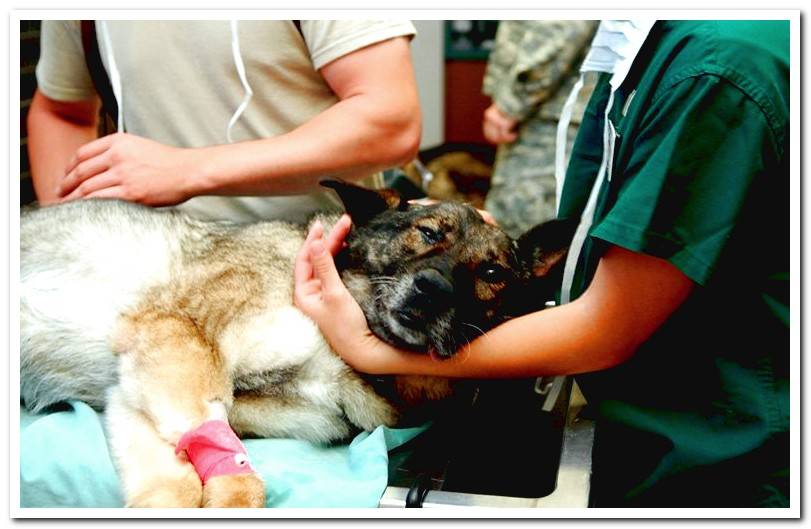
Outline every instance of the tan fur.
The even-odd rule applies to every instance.
[[[428,376],[412,375],[397,375],[395,378],[395,387],[399,396],[409,405],[415,405],[423,402],[427,400],[440,400],[451,396],[453,392],[451,381],[446,378]]]
[[[126,506],[133,508],[192,508],[201,507],[203,500],[203,488],[197,474],[189,473],[182,477],[175,479],[168,479],[163,478],[146,484],[143,488],[128,499]]]
[[[393,426],[397,417],[393,408],[329,351],[311,321],[292,308],[268,311],[264,283],[273,279],[259,269],[233,264],[242,256],[231,254],[218,257],[232,265],[227,269],[218,265],[187,274],[174,283],[152,291],[138,306],[121,317],[111,340],[113,349],[120,354],[121,391],[124,403],[149,418],[160,438],[171,448],[183,433],[208,419],[212,403],[219,402],[226,406],[230,423],[237,433],[263,436],[294,436],[329,442],[335,438],[337,428],[343,436],[350,433],[340,418],[345,414],[363,429],[371,430],[381,424]],[[272,355],[275,348],[293,363],[312,354],[313,348],[320,348],[337,376],[344,398],[332,419],[293,402],[287,404],[282,397],[266,398],[261,395],[239,394],[234,398],[232,380],[235,374],[260,369],[265,356]],[[260,507],[264,505],[264,488],[259,475],[215,477],[203,488],[202,507]],[[200,506],[196,489],[190,485],[197,476],[177,478],[165,476],[128,487],[131,505]],[[287,278],[271,295],[275,297],[286,290],[292,295],[292,286]],[[279,341],[285,330],[294,340],[288,343]],[[297,324],[304,327],[304,333],[289,333]],[[162,474],[162,470],[150,463],[155,473]],[[302,431],[301,423],[306,423],[310,431]],[[311,343],[305,338],[309,334],[315,340]]]
[[[203,487],[202,506],[209,508],[259,508],[264,507],[265,498],[263,481],[255,474],[239,474],[235,475],[219,476],[210,478]]]
[[[330,418],[279,398],[268,399],[261,395],[239,394],[234,398],[232,380],[235,374],[259,370],[274,347],[295,362],[297,354],[308,356],[314,347],[321,347],[336,373],[345,398],[336,416],[344,413],[363,429],[372,430],[381,423],[392,427],[398,418],[394,409],[328,350],[321,339],[311,344],[304,338],[309,332],[291,333],[296,342],[279,343],[279,337],[297,325],[309,327],[311,336],[320,336],[310,321],[291,309],[266,310],[292,295],[290,264],[282,264],[271,270],[250,261],[251,240],[245,239],[242,245],[227,241],[214,248],[210,260],[186,270],[172,282],[150,290],[136,307],[122,315],[111,338],[111,348],[120,355],[122,405],[148,418],[161,440],[171,449],[183,433],[208,419],[212,402],[224,403],[232,429],[239,433],[266,437],[297,436],[328,442],[334,438],[336,428],[344,428],[344,436],[351,432]],[[187,469],[179,477],[166,474],[151,462],[146,465],[161,477],[128,486],[128,503],[135,506],[263,507],[264,487],[257,474],[212,478],[201,491],[194,474]],[[450,392],[448,381],[429,377],[403,377],[396,385],[407,401],[442,398]],[[302,240],[288,238],[280,245],[282,254],[296,252]],[[302,422],[311,430],[302,432]]]
[[[490,186],[492,168],[466,152],[457,151],[444,154],[430,161],[426,167],[434,176],[427,187],[426,193],[429,198],[467,203],[479,209],[483,209],[485,196]],[[408,178],[418,186],[422,186],[422,178],[419,172],[413,164],[407,164],[403,169]]]

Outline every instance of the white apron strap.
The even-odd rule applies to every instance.
[[[578,261],[586,238],[594,220],[597,199],[607,174],[611,171],[611,161],[613,157],[614,139],[615,131],[608,117],[613,103],[614,93],[612,89],[605,111],[603,155],[599,170],[573,239],[568,252],[564,268],[561,291],[561,305],[571,301],[571,290]]]
[[[603,154],[600,167],[567,256],[565,264],[561,289],[561,304],[568,303],[571,299],[571,290],[578,261],[586,238],[594,220],[597,198],[605,180],[611,181],[615,144],[616,132],[608,116],[613,104],[615,91],[623,82],[628,74],[635,58],[655,23],[655,19],[642,20],[602,21],[592,42],[591,48],[581,67],[581,72],[598,71],[612,74],[609,84],[610,93],[605,112],[603,139]],[[558,123],[556,153],[556,174],[558,209],[567,164],[564,160],[565,152],[565,128],[562,132],[563,119]],[[623,109],[624,116],[634,92]],[[570,117],[570,108],[566,126]],[[564,141],[560,142],[562,133]]]
[[[561,114],[557,126],[555,159],[556,207],[556,215],[559,210],[562,190],[564,182],[568,161],[566,157],[568,130],[572,115],[573,109],[584,83],[585,72],[583,72],[573,87],[561,111]]]
[[[234,143],[231,134],[231,130],[248,105],[253,94],[252,89],[247,80],[244,62],[241,55],[238,31],[238,23],[235,19],[230,21],[231,31],[231,43],[233,58],[240,81],[244,89],[245,93],[242,101],[230,119],[226,131],[226,138],[229,143]]]

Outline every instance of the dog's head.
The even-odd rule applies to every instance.
[[[431,353],[440,358],[449,358],[462,346],[507,319],[541,308],[550,299],[560,279],[560,271],[574,228],[572,222],[552,221],[535,227],[515,241],[500,229],[485,222],[474,208],[460,203],[441,202],[429,206],[408,203],[391,190],[375,191],[332,180],[321,184],[336,190],[353,221],[353,228],[336,260],[344,282],[363,310],[371,330],[383,340],[403,348]]]

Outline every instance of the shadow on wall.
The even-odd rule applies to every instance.
[[[36,200],[30,175],[30,169],[27,150],[27,115],[36,86],[35,68],[39,57],[40,49],[39,45],[40,27],[40,21],[24,20],[20,22],[20,168],[20,205],[24,205]]]

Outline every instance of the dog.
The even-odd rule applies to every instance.
[[[316,325],[293,306],[293,265],[308,228],[278,221],[247,224],[201,221],[171,210],[157,210],[126,202],[98,199],[25,210],[21,215],[21,367],[21,400],[35,413],[65,399],[78,399],[106,412],[108,441],[128,507],[263,507],[264,483],[253,471],[201,479],[185,452],[176,449],[186,432],[210,420],[226,421],[239,436],[292,437],[326,444],[381,425],[393,426],[409,404],[446,397],[453,390],[447,380],[422,377],[397,377],[395,395],[385,397],[331,351]],[[540,307],[550,298],[573,232],[571,223],[555,221],[540,225],[516,240],[484,221],[474,208],[459,203],[411,204],[388,190],[374,191],[336,180],[323,183],[336,191],[354,223],[336,262],[343,280],[363,310],[372,332],[394,345],[445,360],[478,335],[511,318]],[[327,227],[338,219],[337,214],[319,218]]]
[[[426,169],[434,176],[425,186],[425,192],[429,198],[446,201],[454,201],[467,203],[478,209],[484,208],[485,199],[489,189],[493,170],[492,166],[477,159],[468,152],[458,151],[452,151],[441,155],[426,163]],[[422,176],[414,161],[402,166],[402,171],[411,182],[420,189],[423,185]]]

